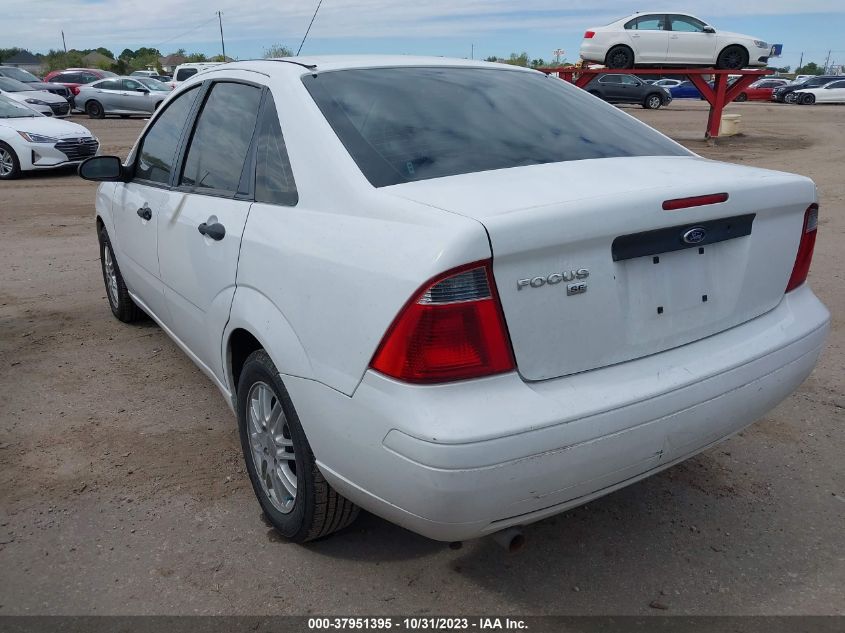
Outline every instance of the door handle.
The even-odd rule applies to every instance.
[[[203,235],[211,238],[216,241],[222,240],[225,235],[225,227],[219,223],[208,224],[204,222],[198,226],[198,231]]]
[[[152,211],[149,207],[145,205],[137,210],[137,215],[143,219],[149,221],[152,217]]]

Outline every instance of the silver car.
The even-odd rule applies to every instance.
[[[46,91],[33,89],[31,85],[6,77],[0,77],[0,93],[46,116],[53,116],[61,118],[66,117],[70,114],[70,105],[66,99]]]
[[[170,93],[171,87],[156,80],[144,77],[110,77],[81,86],[75,100],[76,107],[87,113],[90,118],[103,118],[110,113],[126,118],[131,115],[147,115],[153,112]]]

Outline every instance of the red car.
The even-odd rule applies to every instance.
[[[69,69],[52,71],[46,75],[44,81],[47,82],[58,83],[64,85],[70,89],[74,96],[78,95],[79,91],[79,86],[91,83],[104,78],[117,76],[114,72],[97,69],[81,68],[71,68]]]
[[[774,89],[789,83],[786,79],[764,78],[753,83],[736,97],[734,101],[739,102],[753,100],[770,101]]]

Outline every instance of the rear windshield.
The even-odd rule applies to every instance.
[[[376,187],[481,171],[565,161],[612,157],[672,155],[690,155],[686,150],[621,112],[557,78],[520,71],[472,68],[403,67],[383,69],[355,69],[303,76],[303,81],[316,103],[367,179]]]

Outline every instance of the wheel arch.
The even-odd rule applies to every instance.
[[[715,58],[717,63],[719,59],[726,49],[733,47],[738,47],[744,50],[746,58],[746,66],[751,63],[751,52],[747,45],[741,42],[730,42],[721,46],[718,51]]]
[[[240,372],[247,357],[256,349],[264,349],[271,358],[280,373],[305,378],[312,378],[313,373],[310,361],[302,345],[292,327],[279,308],[265,295],[250,287],[238,286],[233,299],[229,320],[224,331],[222,353],[226,381],[232,394],[236,394]]]

